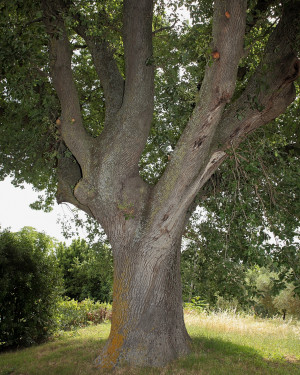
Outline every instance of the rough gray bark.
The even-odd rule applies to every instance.
[[[183,318],[180,273],[180,238],[171,243],[171,252],[170,250],[169,240],[162,236],[155,242],[151,239],[144,238],[138,246],[128,249],[115,259],[114,270],[113,310],[112,329],[106,347],[95,363],[104,368],[109,368],[117,364],[127,363],[137,366],[163,366],[178,357],[188,353],[190,349],[190,340],[185,327]]]
[[[118,70],[109,46],[105,40],[89,36],[84,25],[79,22],[76,30],[85,40],[89,48],[108,103],[104,130],[96,140],[88,135],[83,127],[78,96],[72,75],[71,64],[71,52],[63,18],[63,11],[67,1],[57,0],[50,2],[43,0],[44,19],[50,42],[49,46],[52,80],[61,104],[60,126],[62,139],[73,155],[75,163],[70,164],[67,160],[60,160],[58,195],[59,202],[67,201],[86,211],[98,221],[106,232],[113,249],[115,271],[114,278],[112,329],[108,342],[101,356],[97,361],[99,366],[109,368],[124,362],[136,365],[161,366],[189,351],[189,340],[183,321],[180,275],[180,241],[193,201],[200,190],[226,157],[225,150],[239,144],[247,134],[282,113],[295,97],[293,82],[299,74],[299,62],[293,51],[293,44],[299,31],[300,3],[288,4],[281,20],[271,36],[263,59],[244,92],[233,104],[231,100],[235,87],[238,64],[243,52],[247,0],[217,0],[214,4],[213,35],[213,54],[211,63],[206,70],[196,107],[159,182],[153,187],[144,182],[139,175],[138,163],[150,130],[153,113],[154,89],[154,68],[150,63],[152,56],[152,0],[124,0],[123,36],[125,60],[125,83]],[[247,99],[257,93],[262,109],[250,107]],[[259,90],[262,73],[267,78],[268,86],[266,90]],[[270,68],[268,72],[262,71],[266,63]]]

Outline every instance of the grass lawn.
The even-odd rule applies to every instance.
[[[250,374],[257,375],[300,375],[300,322],[286,322],[275,319],[271,320],[254,319],[253,317],[240,317],[227,313],[204,315],[199,315],[192,312],[186,312],[185,317],[189,333],[192,338],[193,351],[188,357],[179,360],[162,369],[147,369],[125,368],[119,369],[113,374],[144,375],[160,374],[165,375],[182,375],[186,374],[209,375],[245,375]],[[0,375],[86,375],[103,373],[93,366],[93,359],[95,359],[109,334],[110,324],[106,323],[96,326],[92,326],[79,330],[74,334],[66,334],[62,337],[41,345],[17,351],[0,354]]]

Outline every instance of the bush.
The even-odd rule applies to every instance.
[[[54,315],[58,301],[60,297],[62,280],[55,256],[52,253],[54,246],[52,239],[44,234],[37,232],[31,228],[26,227],[17,233],[13,233],[6,231],[0,233],[0,342],[1,349],[13,346],[26,346],[40,342],[52,333],[55,328],[55,323]]]
[[[64,331],[71,330],[83,327],[89,324],[99,324],[106,320],[111,319],[111,305],[106,303],[94,302],[93,300],[87,299],[80,302],[73,299],[63,299],[58,303],[57,314],[57,323],[58,329]]]

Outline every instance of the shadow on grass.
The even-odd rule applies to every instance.
[[[288,359],[284,358],[276,360],[272,359],[266,359],[253,348],[248,346],[240,345],[218,338],[208,338],[203,336],[192,338],[192,352],[189,356],[178,361],[175,367],[188,370],[191,373],[207,375],[243,375],[247,374],[290,375],[300,375],[300,362],[293,358]]]
[[[51,342],[46,343],[17,351],[4,353],[0,355],[0,375],[59,375],[96,374],[97,371],[94,365],[94,359],[98,356],[106,341],[108,334],[107,330],[100,330],[96,328],[94,334],[90,334],[86,336],[82,334],[59,338]]]

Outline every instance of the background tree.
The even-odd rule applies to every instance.
[[[112,296],[112,277],[113,275],[112,256],[110,248],[105,244],[99,241],[93,244],[88,244],[83,240],[73,240],[70,247],[60,243],[56,250],[56,256],[63,273],[65,295],[78,301],[88,298],[103,302],[111,302]]]
[[[299,318],[300,314],[300,298],[295,292],[295,286],[291,283],[287,281],[288,277],[282,282],[280,282],[279,273],[272,270],[272,264],[269,268],[256,266],[246,272],[246,281],[247,287],[254,312],[258,315],[265,316],[271,316],[275,314],[282,314],[283,319],[292,317]]]
[[[299,75],[299,23],[300,6],[298,1],[214,1],[186,2],[196,23],[203,22],[190,33],[170,28],[164,1],[156,1],[154,11],[152,0],[134,0],[99,2],[73,2],[66,0],[22,2],[17,0],[1,6],[1,59],[2,95],[0,100],[1,114],[1,151],[2,177],[13,172],[17,183],[27,180],[39,188],[47,186],[51,201],[57,181],[57,202],[68,202],[83,210],[102,226],[112,247],[114,263],[113,313],[111,335],[98,362],[101,367],[112,367],[124,361],[137,365],[160,366],[179,356],[189,352],[189,339],[183,321],[180,273],[180,243],[187,221],[193,210],[196,195],[205,196],[205,185],[217,169],[246,136],[259,127],[268,123],[285,111],[296,95],[293,83]],[[194,94],[189,83],[193,69],[198,67],[198,93]],[[256,63],[244,74],[248,54],[256,55]],[[179,2],[170,2],[172,19]],[[153,171],[153,162],[157,168],[151,176],[147,171]],[[57,174],[53,174],[53,166],[57,166]]]

